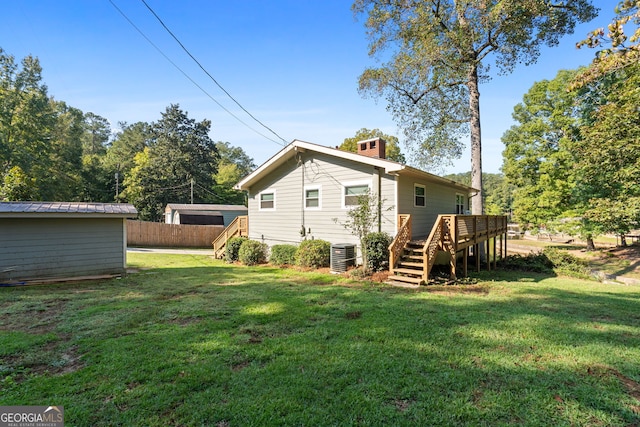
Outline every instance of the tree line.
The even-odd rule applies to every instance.
[[[506,178],[513,186],[513,213],[519,222],[534,228],[540,227],[582,236],[593,249],[593,238],[604,233],[614,233],[623,237],[633,229],[640,227],[640,102],[640,48],[638,44],[640,37],[640,1],[625,0],[619,4],[616,15],[605,34],[604,29],[595,30],[580,45],[601,48],[591,65],[575,70],[561,70],[554,79],[536,82],[514,109],[513,118],[517,123],[501,137],[505,145],[503,169]],[[636,23],[635,35],[624,34],[624,25],[631,21]]]
[[[119,130],[113,133],[108,120],[92,112],[85,112],[49,95],[47,86],[42,82],[42,69],[37,58],[28,55],[19,62],[0,48],[0,200],[112,202],[130,202],[138,208],[140,220],[160,221],[166,203],[206,203],[245,204],[245,194],[232,189],[234,184],[256,167],[253,161],[242,149],[227,142],[215,142],[208,136],[212,126],[209,120],[195,121],[176,104],[169,105],[156,122],[119,123]]]

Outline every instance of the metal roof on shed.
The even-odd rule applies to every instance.
[[[0,216],[5,217],[46,216],[100,216],[133,217],[137,216],[137,211],[133,205],[129,204],[103,203],[63,202],[0,202]]]
[[[204,211],[247,211],[248,209],[245,205],[233,205],[211,204],[191,204],[169,203],[166,208],[174,210]]]

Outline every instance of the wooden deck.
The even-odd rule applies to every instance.
[[[481,254],[486,254],[486,268],[490,270],[496,267],[498,254],[502,257],[506,257],[507,246],[507,216],[480,215],[439,215],[427,239],[420,241],[411,241],[412,231],[412,223],[410,215],[401,215],[398,222],[399,228],[396,237],[390,246],[390,280],[399,282],[419,284],[427,282],[433,266],[439,253],[444,252],[449,254],[450,277],[454,280],[457,276],[457,257],[462,251],[463,271],[465,277],[468,272],[468,262],[470,254],[474,254],[476,268],[479,272],[481,265]]]

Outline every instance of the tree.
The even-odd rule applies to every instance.
[[[493,61],[501,73],[511,72],[518,63],[532,64],[538,58],[540,44],[557,45],[560,37],[573,31],[576,23],[588,21],[596,16],[596,9],[586,0],[525,0],[515,1],[493,0],[433,0],[416,2],[377,0],[356,0],[352,8],[356,14],[367,14],[366,26],[371,40],[369,55],[390,59],[380,67],[367,69],[360,77],[360,88],[363,92],[386,97],[389,109],[404,130],[407,141],[418,146],[416,151],[424,163],[431,164],[434,157],[448,156],[459,157],[461,151],[460,136],[470,131],[472,186],[482,190],[481,135],[479,101],[479,83],[489,76],[489,60]],[[471,210],[475,214],[483,214],[482,203],[474,203]]]
[[[116,187],[110,188],[113,194],[117,194],[117,202],[126,189],[125,185],[126,179],[130,174],[132,169],[135,165],[135,156],[139,153],[143,152],[148,145],[151,138],[151,124],[144,122],[138,122],[131,124],[124,122],[119,122],[120,131],[116,133],[112,142],[109,146],[104,161],[104,170],[109,176],[114,178],[114,183]]]
[[[482,193],[484,198],[483,203],[485,210],[488,215],[506,215],[510,214],[512,206],[512,194],[514,190],[514,186],[506,180],[503,174],[483,173],[483,178],[482,182],[484,187]],[[471,172],[449,174],[443,177],[471,187]]]
[[[578,43],[578,47],[605,48],[599,51],[591,65],[575,79],[573,87],[586,89],[595,95],[590,95],[585,127],[581,128],[582,140],[577,142],[573,148],[577,158],[576,173],[579,177],[577,184],[577,193],[589,205],[585,212],[585,220],[601,230],[620,234],[625,245],[624,235],[632,228],[640,225],[640,189],[637,184],[640,180],[640,112],[637,107],[640,102],[638,90],[640,83],[640,26],[640,0],[623,0],[615,9],[616,15],[609,26],[607,35],[602,28],[589,33],[588,39]],[[635,23],[635,30],[631,36],[626,35],[625,26],[630,22]]]
[[[576,80],[575,85],[580,86],[598,79],[603,76],[621,69],[638,62],[640,58],[640,9],[640,0],[622,0],[615,9],[616,15],[608,27],[606,35],[603,28],[599,28],[591,32],[586,39],[577,44],[578,49],[585,46],[592,48],[608,47],[600,50],[592,63]],[[635,25],[635,30],[632,35],[628,36],[624,28],[630,21]]]
[[[215,145],[208,135],[211,123],[206,119],[200,122],[188,118],[187,113],[182,111],[177,104],[171,104],[166,110],[159,121],[153,124],[149,144],[142,153],[136,155],[135,164],[125,182],[127,199],[135,205],[139,212],[141,220],[160,221],[165,204],[172,202],[206,202],[210,197],[219,158]],[[195,191],[191,194],[192,187]]]
[[[51,168],[51,132],[55,124],[55,115],[47,93],[47,87],[41,81],[41,67],[37,58],[26,56],[18,67],[13,56],[5,54],[0,48],[0,173],[3,178],[11,171],[12,177],[10,181],[17,176],[23,177],[36,192],[29,191],[31,199],[43,199],[42,191]]]
[[[371,231],[378,222],[381,214],[381,208],[385,201],[380,199],[368,189],[367,192],[357,196],[357,205],[346,212],[347,220],[340,224],[347,230],[357,237],[360,243],[363,261],[363,265],[365,272],[369,272],[369,266],[367,258],[366,244],[366,240]],[[337,218],[333,218],[334,222],[339,222]]]
[[[575,201],[572,196],[575,183],[571,142],[578,138],[581,114],[574,106],[576,93],[567,91],[568,86],[579,72],[563,70],[552,80],[543,80],[535,83],[523,98],[523,102],[515,106],[513,117],[517,124],[506,131],[502,138],[505,148],[503,155],[504,160],[502,169],[508,181],[516,187],[513,202],[514,214],[518,222],[538,226],[546,225],[558,218],[567,210],[574,208]]]
[[[574,166],[577,179],[577,187],[580,195],[586,204],[585,217],[605,231],[615,233],[623,236],[640,224],[640,149],[640,94],[637,89],[640,85],[640,65],[632,64],[607,75],[604,99],[591,114],[589,124],[581,128],[581,139],[574,144],[573,148],[577,161]],[[610,77],[616,77],[613,82]]]
[[[242,148],[231,146],[229,142],[218,141],[215,145],[220,157],[217,173],[214,175],[215,183],[213,190],[214,202],[230,204],[246,204],[245,193],[234,189],[233,186],[256,167],[252,158],[247,155]]]
[[[405,156],[401,153],[398,138],[394,136],[384,134],[381,130],[377,129],[370,130],[366,128],[362,128],[356,132],[356,136],[349,138],[345,138],[342,144],[338,148],[341,150],[357,153],[357,142],[375,138],[381,138],[386,142],[385,153],[386,159],[405,164],[406,162]]]
[[[85,130],[83,137],[83,151],[84,155],[102,155],[106,154],[107,146],[111,137],[111,129],[110,124],[107,119],[88,111],[84,116]]]

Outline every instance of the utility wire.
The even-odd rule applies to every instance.
[[[282,145],[280,142],[273,139],[257,130],[252,127],[226,108],[211,95],[195,81],[183,70],[174,62],[155,44],[133,22],[112,0],[109,0],[110,3],[137,32],[153,47],[172,65],[192,83],[221,108],[243,125],[257,134],[277,144]]]
[[[156,18],[165,29],[189,56],[210,79],[238,106],[255,121],[278,138],[286,145],[287,141],[257,118],[252,114],[243,106],[222,86],[218,82],[202,65],[191,53],[175,35],[167,26],[151,7],[147,3],[145,0],[141,0],[142,2],[147,8]]]

